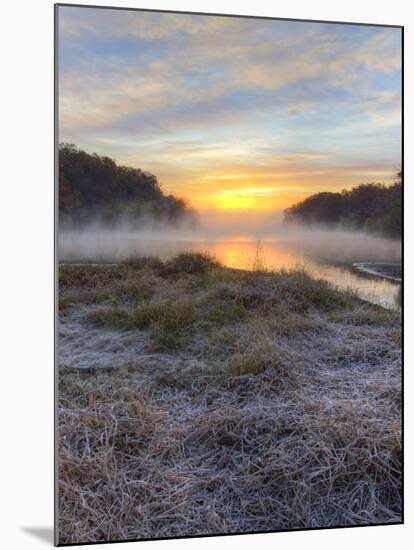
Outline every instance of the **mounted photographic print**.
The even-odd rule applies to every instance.
[[[56,543],[62,545],[402,523],[402,289],[402,27],[393,26],[63,5],[56,5],[56,260],[58,288],[56,338]]]

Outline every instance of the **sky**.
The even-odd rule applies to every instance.
[[[196,210],[227,213],[267,213],[285,208],[315,192],[336,191],[373,181],[391,183],[401,164],[401,30],[396,28],[178,14],[70,7],[59,7],[59,141],[73,143],[87,151],[109,156],[121,164],[143,169],[156,175],[164,191],[187,199]]]

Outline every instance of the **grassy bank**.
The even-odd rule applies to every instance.
[[[60,267],[60,389],[59,412],[60,445],[59,460],[60,542],[81,542],[344,525],[399,522],[401,518],[401,475],[400,402],[401,331],[399,314],[363,302],[351,294],[339,292],[299,270],[273,273],[236,271],[224,268],[207,256],[184,254],[167,263],[149,258],[127,264],[100,266],[64,265]]]

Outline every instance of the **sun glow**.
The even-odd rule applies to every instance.
[[[254,197],[244,196],[240,196],[228,195],[224,194],[217,197],[216,207],[219,209],[232,210],[252,209],[256,206],[257,208],[257,202]]]
[[[267,187],[244,187],[238,186],[231,188],[228,184],[224,184],[220,192],[209,193],[201,197],[195,193],[191,198],[198,207],[210,208],[220,210],[239,211],[267,211],[277,209],[282,209],[291,204],[301,194],[297,187],[293,186],[289,187],[281,185],[281,186],[270,185]]]

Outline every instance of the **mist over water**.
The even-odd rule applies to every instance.
[[[389,307],[398,307],[400,291],[400,285],[394,281],[376,277],[358,270],[354,264],[361,263],[399,263],[401,259],[401,242],[369,235],[364,233],[320,228],[286,227],[280,218],[265,218],[233,216],[221,217],[215,213],[203,217],[196,227],[159,225],[134,229],[127,224],[120,224],[115,228],[108,228],[99,223],[94,223],[81,230],[61,227],[58,240],[60,262],[81,262],[104,263],[121,262],[144,256],[154,256],[167,260],[182,252],[209,252],[230,268],[253,269],[259,255],[261,266],[267,269],[295,268],[302,267],[313,277],[324,279],[341,289],[353,289],[364,299]]]
[[[145,255],[158,256],[165,259],[178,252],[185,250],[201,249],[203,245],[208,249],[217,248],[219,243],[233,243],[233,247],[241,249],[241,243],[249,243],[245,250],[249,252],[252,243],[261,243],[262,247],[269,243],[277,243],[280,247],[328,261],[339,262],[397,262],[401,260],[401,242],[372,236],[365,233],[319,228],[288,227],[282,223],[281,216],[257,215],[244,216],[211,212],[201,217],[199,223],[194,227],[185,224],[172,226],[159,224],[150,226],[134,227],[127,223],[119,224],[114,228],[109,228],[98,222],[92,223],[84,229],[62,226],[59,233],[59,260],[65,262],[81,261],[106,262],[124,261]],[[249,267],[241,265],[236,266],[231,267]]]

